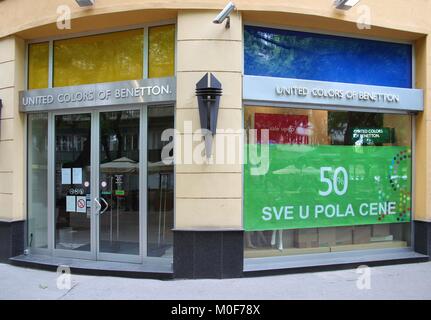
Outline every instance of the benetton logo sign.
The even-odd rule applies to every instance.
[[[119,82],[77,86],[38,90],[24,91],[20,92],[20,109],[25,112],[74,108],[93,107],[111,105],[116,105],[137,103],[170,102],[175,101],[176,93],[176,83],[175,78],[161,78],[157,79],[148,79],[132,81]]]
[[[243,85],[243,97],[246,102],[256,102],[262,104],[271,103],[280,104],[278,103],[316,105],[324,107],[335,106],[343,106],[367,109],[372,109],[414,111],[423,111],[424,103],[423,90],[353,84],[307,80],[254,76],[244,76]]]
[[[377,102],[392,103],[400,103],[400,94],[390,94],[382,92],[359,91],[349,90],[329,89],[319,88],[295,87],[284,87],[276,86],[275,90],[277,95],[282,96],[293,96],[304,97],[308,96],[317,99],[321,98],[332,99],[341,101],[344,99],[349,100]]]

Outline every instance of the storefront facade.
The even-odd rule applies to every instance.
[[[431,243],[428,120],[431,54],[428,16],[431,6],[419,0],[409,4],[402,1],[362,1],[358,7],[345,12],[334,9],[331,1],[292,1],[287,4],[237,0],[236,9],[230,16],[230,28],[211,22],[226,3],[183,3],[131,1],[126,4],[100,0],[88,8],[80,8],[74,0],[66,4],[71,13],[70,28],[60,28],[57,21],[60,1],[47,1],[43,9],[26,0],[0,2],[0,12],[18,12],[18,18],[5,15],[0,23],[0,98],[2,102],[0,134],[0,259],[19,265],[54,267],[68,264],[73,271],[174,278],[221,278],[305,269],[419,261],[427,261]],[[370,28],[357,25],[369,10]],[[30,11],[39,18],[28,21]]]

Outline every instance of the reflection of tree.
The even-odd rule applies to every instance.
[[[173,25],[163,26],[150,28],[149,33],[149,73],[150,77],[160,77],[169,76],[174,74],[174,59],[175,29]]]
[[[62,143],[61,139],[63,139],[63,134],[70,135],[74,137],[82,137],[84,140],[84,144],[82,150],[79,150],[78,145],[74,145],[77,140],[72,140],[72,146],[66,146],[67,152],[72,152],[71,158],[74,159],[69,162],[65,158],[62,151],[58,147],[57,151],[56,162],[61,164],[63,162],[62,168],[83,167],[90,165],[90,153],[91,149],[90,128],[90,115],[85,114],[83,115],[73,115],[57,116],[55,121],[56,135],[56,146],[59,147]],[[75,156],[75,151],[80,153]]]
[[[63,86],[126,80],[137,79],[142,78],[143,48],[143,30],[133,30],[131,31],[119,32],[78,38],[56,41],[54,42],[54,82],[56,86],[62,85]]]
[[[324,35],[301,32],[246,26],[244,34],[245,74],[293,78],[346,82],[407,87],[411,86],[411,46],[385,42]]]
[[[122,157],[127,157],[137,162],[139,158],[136,158],[133,153],[133,147],[131,144],[126,146],[126,137],[128,133],[130,133],[138,138],[139,130],[139,111],[120,111],[118,112],[108,112],[100,114],[100,126],[101,130],[100,139],[104,157],[103,155],[100,162],[109,162]],[[115,138],[115,146],[111,147],[111,140]]]

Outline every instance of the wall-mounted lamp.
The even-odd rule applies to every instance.
[[[95,0],[75,0],[80,7],[84,7],[91,6],[95,4]]]
[[[214,18],[213,23],[218,24],[224,23],[223,22],[226,18],[227,20],[225,27],[228,28],[226,29],[230,28],[230,15],[236,7],[233,2],[229,2],[221,12]]]
[[[336,0],[334,3],[335,8],[341,10],[349,10],[357,4],[358,4],[360,0]]]
[[[211,157],[212,149],[212,143],[213,137],[216,133],[218,113],[220,104],[220,98],[222,95],[222,86],[221,84],[212,73],[207,73],[202,79],[197,82],[196,87],[196,95],[198,99],[198,104],[201,128],[205,130],[204,134],[205,144],[205,151],[207,159]]]

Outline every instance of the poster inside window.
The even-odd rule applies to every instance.
[[[245,122],[248,140],[245,147],[247,159],[244,169],[244,225],[246,232],[245,257],[254,257],[375,248],[402,247],[410,245],[412,151],[411,146],[411,119],[409,115],[265,107],[246,107]]]

